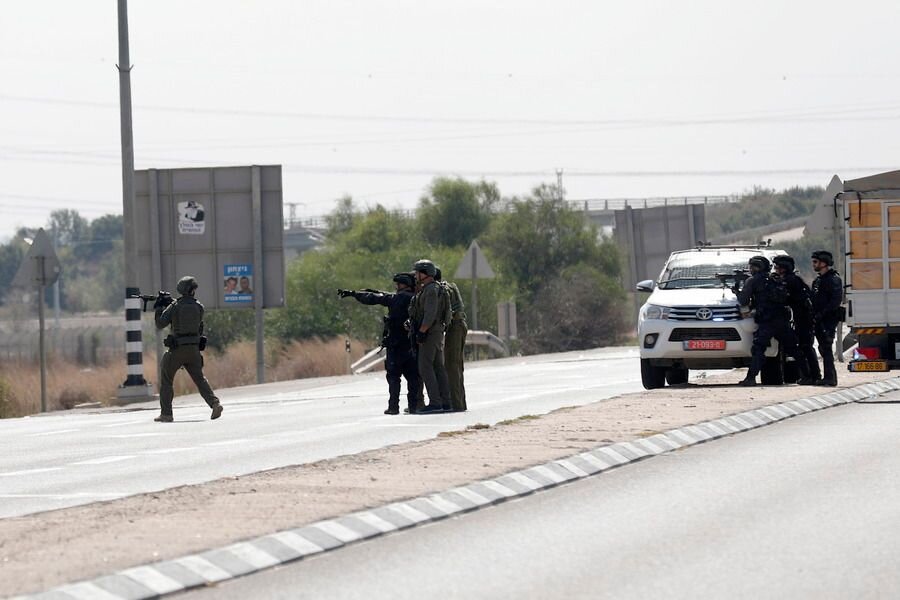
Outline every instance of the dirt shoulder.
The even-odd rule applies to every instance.
[[[625,395],[574,408],[564,408],[540,417],[528,416],[494,426],[449,433],[429,441],[409,443],[323,461],[89,505],[0,520],[0,596],[36,592],[68,582],[91,578],[132,566],[180,556],[371,507],[442,490],[566,456],[609,443],[624,441],[765,405],[824,393],[832,389],[795,386],[744,388],[734,386],[743,373],[737,372],[678,387]],[[892,377],[891,373],[841,373],[841,388]]]

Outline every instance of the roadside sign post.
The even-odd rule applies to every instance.
[[[472,330],[478,330],[477,279],[493,279],[495,274],[487,261],[476,240],[473,240],[461,261],[459,266],[454,275],[457,279],[463,278],[472,280],[472,298],[471,302],[472,324]]]
[[[46,397],[46,355],[45,332],[45,295],[47,287],[54,284],[58,279],[60,271],[60,264],[52,243],[49,237],[43,229],[39,229],[24,260],[12,281],[12,285],[22,287],[38,287],[39,339],[39,350],[41,389],[41,412],[46,412],[47,408]]]

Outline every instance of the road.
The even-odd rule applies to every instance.
[[[468,413],[385,416],[387,386],[382,373],[321,380],[302,380],[221,391],[225,414],[218,421],[209,421],[209,410],[197,395],[176,400],[175,424],[152,423],[159,407],[144,405],[122,411],[65,412],[29,418],[0,420],[0,434],[5,452],[0,453],[0,519],[116,498],[360,452],[399,443],[432,438],[442,431],[458,430],[475,423],[491,424],[528,414],[542,414],[564,406],[580,405],[641,389],[637,349],[608,349],[583,352],[486,361],[466,366]]]
[[[900,392],[877,400],[835,408],[630,465],[602,475],[477,512],[379,538],[268,571],[179,596],[190,599],[287,598],[381,599],[424,598],[717,598],[740,599],[776,598],[855,599],[898,597],[900,571],[896,567],[900,549],[900,441]]]

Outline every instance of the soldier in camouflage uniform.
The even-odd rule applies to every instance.
[[[464,352],[466,336],[468,331],[464,304],[458,288],[455,283],[443,281],[441,271],[438,267],[435,278],[447,291],[450,299],[451,319],[445,334],[445,350],[444,354],[446,371],[448,376],[451,402],[453,412],[462,412],[467,410],[466,397],[464,383]]]
[[[223,408],[203,373],[203,358],[201,352],[206,338],[202,337],[204,306],[193,297],[198,286],[194,277],[186,276],[179,280],[176,289],[181,296],[173,302],[170,296],[160,296],[154,305],[156,326],[159,330],[171,325],[172,333],[167,336],[165,343],[167,350],[162,359],[160,390],[161,415],[153,420],[160,422],[173,422],[174,377],[178,370],[184,367],[196,385],[199,392],[212,410],[211,419],[220,418]]]
[[[445,326],[450,316],[450,304],[447,292],[434,279],[436,268],[431,260],[420,260],[415,263],[414,269],[419,287],[415,300],[410,306],[410,319],[417,346],[417,361],[419,374],[427,391],[429,403],[421,412],[427,413],[452,411],[447,373],[445,368],[443,351]]]

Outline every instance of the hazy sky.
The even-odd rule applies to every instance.
[[[730,194],[761,186],[826,185],[834,172],[847,179],[898,167],[898,140],[891,135],[900,119],[900,82],[896,27],[900,19],[900,3],[885,1],[830,2],[794,1],[506,1],[132,0],[129,5],[136,168],[282,163],[286,203],[296,203],[297,217],[326,214],[341,195],[350,194],[362,205],[413,207],[436,174],[496,181],[504,195],[523,194],[542,182],[553,183],[560,168],[569,199]],[[122,210],[115,0],[0,0],[0,236],[9,236],[18,225],[44,225],[52,209],[73,208],[89,219]]]

